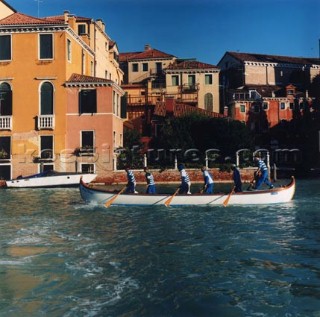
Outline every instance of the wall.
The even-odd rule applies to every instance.
[[[127,183],[126,172],[123,170],[119,171],[109,172],[102,176],[98,176],[93,182],[96,183],[110,185],[123,184]],[[153,174],[156,183],[180,183],[180,174],[178,170],[171,169],[161,172],[161,170],[150,170]],[[232,172],[222,172],[217,169],[208,170],[213,176],[215,182],[233,182],[232,177]],[[203,178],[202,173],[200,169],[186,169],[189,175],[192,183],[203,183]],[[256,168],[248,168],[240,170],[243,182],[249,182],[253,179],[253,174]],[[134,172],[137,183],[145,184],[145,174],[143,170],[134,170]]]

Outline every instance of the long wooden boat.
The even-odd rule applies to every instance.
[[[58,187],[68,187],[79,186],[80,180],[81,178],[84,183],[88,183],[92,182],[97,175],[89,173],[67,173],[52,171],[48,171],[40,173],[31,175],[30,176],[22,177],[6,181],[6,186],[9,188],[35,188]]]
[[[208,194],[177,195],[172,198],[173,194],[122,194],[93,187],[89,184],[86,184],[80,179],[80,193],[83,200],[88,203],[107,205],[113,198],[112,205],[132,205],[139,206],[164,205],[171,197],[170,206],[210,205],[219,205],[221,206],[227,203],[229,205],[249,205],[276,204],[289,202],[294,197],[296,183],[294,177],[292,177],[289,183],[284,186],[266,190],[245,191],[239,193],[225,194],[221,193],[206,195]]]

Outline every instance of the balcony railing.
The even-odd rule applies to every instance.
[[[55,121],[54,115],[42,115],[38,116],[38,129],[54,129]]]
[[[0,116],[0,130],[12,130],[12,116]]]

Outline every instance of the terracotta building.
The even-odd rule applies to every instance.
[[[113,168],[114,149],[122,145],[123,127],[121,116],[121,98],[124,93],[120,86],[123,74],[119,67],[117,46],[105,32],[103,22],[75,16],[66,11],[63,15],[44,18],[36,18],[17,12],[4,1],[0,0],[0,89],[0,177],[7,179],[22,175],[28,175],[44,170],[53,169],[59,171],[88,171],[100,173]]]
[[[234,119],[245,122],[252,130],[258,133],[266,132],[270,128],[284,121],[290,121],[293,117],[296,111],[304,111],[305,107],[312,107],[313,98],[316,97],[318,89],[316,83],[320,75],[320,60],[316,58],[303,58],[257,54],[230,52],[226,52],[218,64],[220,70],[220,82],[221,110]]]

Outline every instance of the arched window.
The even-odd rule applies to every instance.
[[[53,85],[49,82],[44,82],[41,86],[41,97],[40,95],[41,100],[40,115],[53,115]]]
[[[0,86],[0,115],[3,116],[11,116],[12,114],[12,95],[11,86],[7,83],[2,83]]]
[[[206,93],[208,94],[205,94],[204,98],[205,110],[212,112],[213,112],[213,95],[210,93]]]

